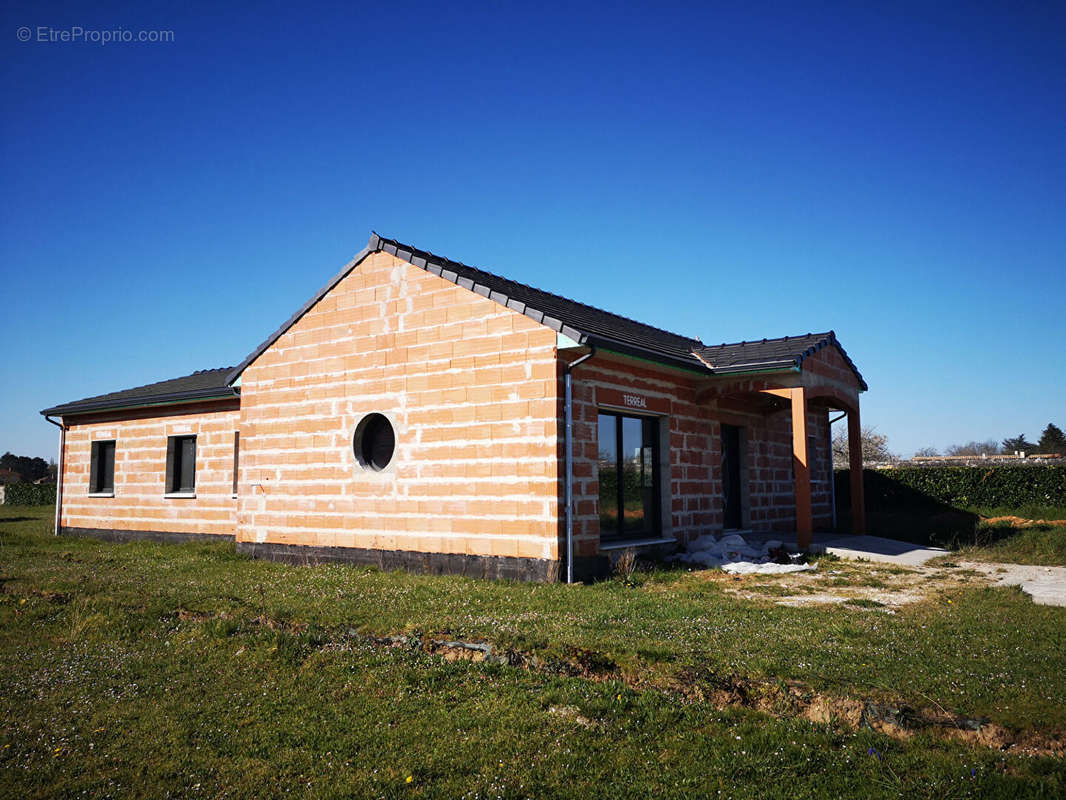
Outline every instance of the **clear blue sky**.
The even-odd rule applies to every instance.
[[[1050,420],[1066,428],[1066,6],[1060,3],[969,4],[936,10],[923,3],[701,6],[458,4],[193,4],[11,3],[3,4],[0,286],[6,333],[0,357],[0,451],[54,457],[57,432],[37,414],[48,405],[238,362],[364,245],[371,230],[712,343],[834,329],[870,383],[862,411],[898,451],[1025,433],[1033,440]],[[73,27],[173,31],[172,44],[18,42],[18,27]]]

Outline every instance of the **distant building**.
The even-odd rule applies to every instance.
[[[338,560],[420,570],[545,580],[566,574],[568,542],[578,576],[601,572],[612,549],[657,546],[731,528],[796,533],[800,542],[834,523],[829,409],[846,410],[858,455],[859,395],[867,385],[832,332],[715,346],[655,328],[373,235],[367,248],[240,364],[57,406],[41,413],[62,419],[60,522],[61,532],[119,538],[234,537],[240,551],[263,557],[304,561]],[[864,529],[861,480],[854,485],[854,531]]]

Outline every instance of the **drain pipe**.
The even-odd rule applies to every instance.
[[[59,422],[57,422],[46,415],[45,420],[56,426],[60,429],[59,446],[57,465],[56,504],[54,530],[54,536],[60,535],[60,527],[63,484],[65,443],[66,426]]]
[[[577,366],[593,357],[596,353],[595,345],[590,345],[590,352],[570,363],[566,366],[564,375],[565,395],[565,486],[566,521],[567,583],[572,584],[574,580],[573,498],[573,433],[572,382],[571,371]]]

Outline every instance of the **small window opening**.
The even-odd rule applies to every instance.
[[[393,426],[383,414],[373,413],[363,418],[356,430],[353,439],[353,448],[357,462],[365,469],[376,471],[384,470],[391,462],[395,451],[395,436]]]
[[[97,494],[114,493],[114,476],[116,441],[111,441],[93,441],[91,447],[90,493]]]
[[[172,436],[168,438],[167,459],[166,492],[173,494],[192,494],[195,490],[196,450],[196,436]]]

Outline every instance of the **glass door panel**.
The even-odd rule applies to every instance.
[[[620,534],[618,496],[619,484],[617,474],[618,457],[617,442],[617,416],[601,414],[598,419],[598,466],[600,531],[602,537],[614,537]]]
[[[599,456],[598,462],[601,538],[641,538],[656,535],[659,529],[658,492],[658,420],[653,418],[632,417],[606,412],[600,414],[598,422]]]

